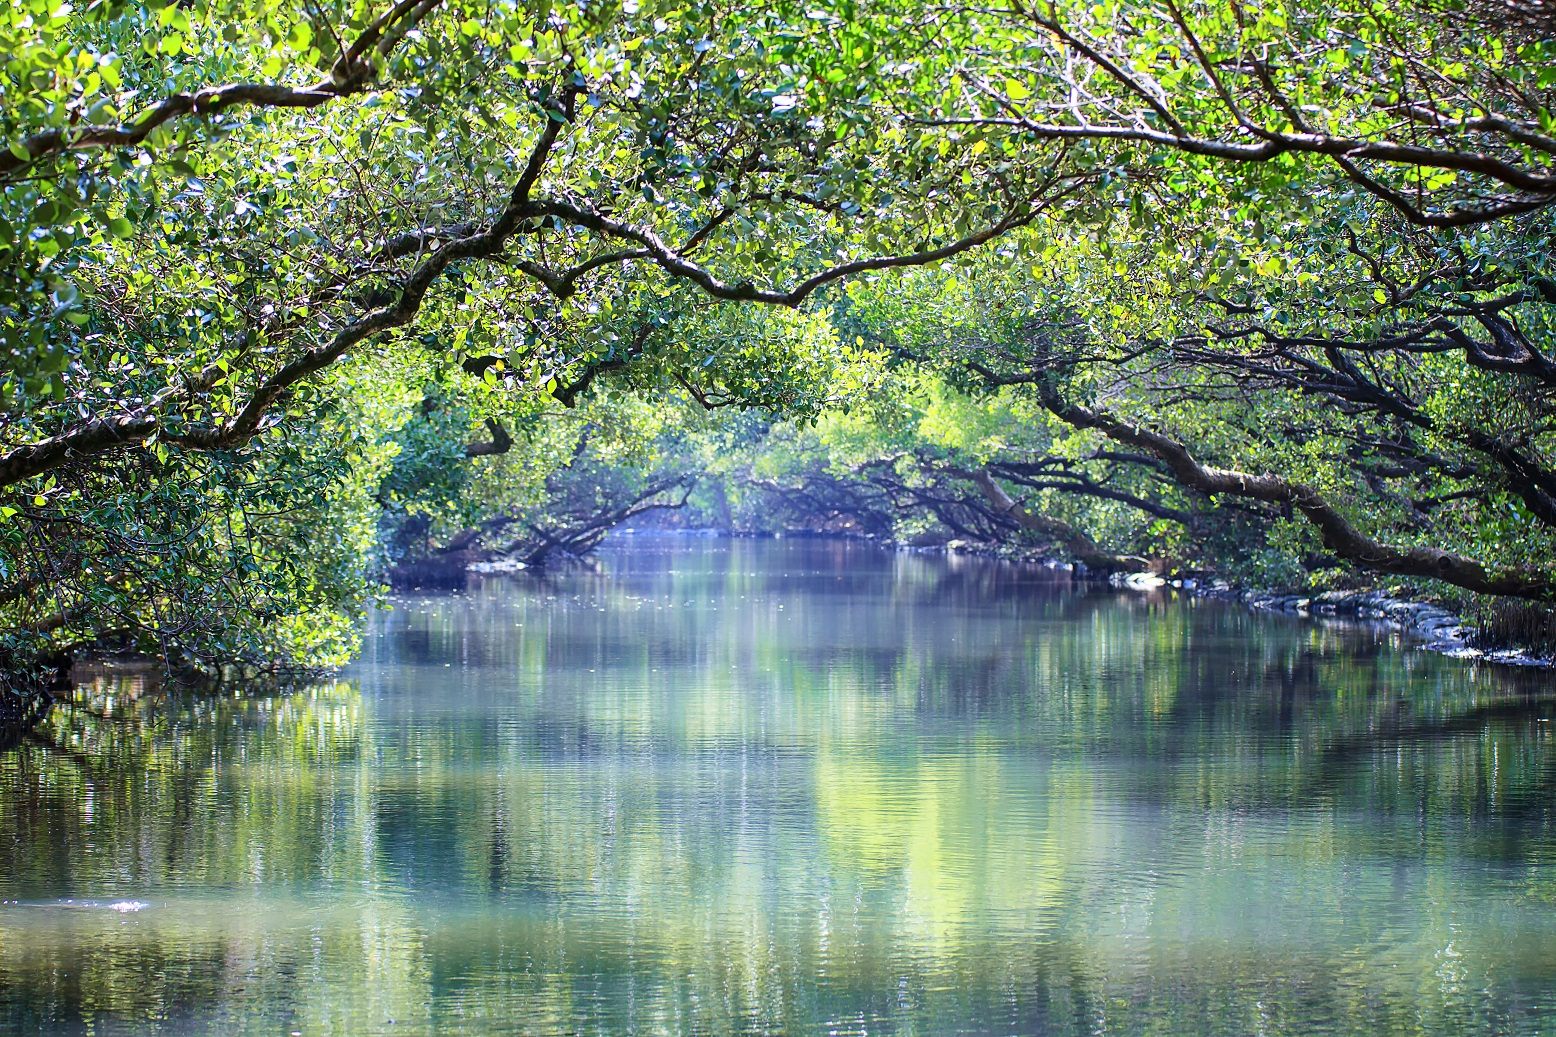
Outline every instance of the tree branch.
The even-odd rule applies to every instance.
[[[1141,556],[1117,555],[1102,548],[1087,534],[1067,521],[1032,512],[1009,495],[986,469],[970,470],[949,466],[938,466],[938,470],[973,483],[990,503],[996,513],[1013,521],[1022,528],[1057,540],[1071,556],[1092,568],[1115,571],[1141,571],[1150,567],[1150,562]]]
[[[9,150],[0,150],[0,179],[8,178],[44,158],[68,152],[129,146],[142,142],[158,127],[187,114],[212,115],[236,107],[310,108],[366,90],[376,67],[372,58],[384,58],[441,0],[401,0],[380,15],[336,61],[328,78],[307,87],[297,88],[273,84],[242,83],[208,87],[193,93],[172,94],[129,123],[117,126],[87,125],[43,132],[21,140],[20,147],[28,155],[25,159]]]
[[[472,440],[466,443],[464,451],[466,457],[490,456],[505,454],[512,448],[514,441],[512,436],[501,423],[494,418],[487,418],[485,423],[490,439],[486,440]]]
[[[1075,427],[1095,430],[1115,441],[1147,451],[1162,459],[1180,484],[1207,494],[1223,494],[1292,507],[1320,531],[1326,547],[1342,558],[1372,571],[1440,580],[1474,592],[1556,602],[1556,572],[1528,568],[1509,568],[1492,571],[1477,559],[1429,547],[1398,547],[1380,542],[1359,530],[1313,487],[1273,474],[1254,474],[1202,465],[1184,444],[1161,433],[1122,420],[1105,411],[1095,410],[1067,401],[1047,379],[1032,378],[1040,400],[1052,414]]]

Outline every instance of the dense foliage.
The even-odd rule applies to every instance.
[[[1550,602],[1556,502],[1552,431],[1556,134],[1556,38],[1546,6],[1514,0],[1402,4],[1140,0],[934,7],[894,0],[793,4],[445,0],[62,4],[20,0],[0,18],[0,617],[13,673],[55,652],[100,643],[160,652],[171,666],[334,661],[350,651],[352,624],[386,573],[442,555],[459,560],[586,550],[611,521],[688,499],[719,524],[803,524],[1029,543],[1105,568],[1215,569],[1233,577],[1295,583],[1335,569],[1462,592]]]

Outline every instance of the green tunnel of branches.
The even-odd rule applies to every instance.
[[[1148,569],[1271,586],[1396,585],[1463,604],[1555,600],[1556,30],[1547,5],[1517,0],[1343,4],[1153,0],[929,6],[892,0],[797,4],[476,2],[472,0],[56,4],[20,0],[0,18],[0,638],[12,672],[95,648],[136,649],[194,669],[339,662],[383,581],[479,561],[545,561],[588,551],[612,526],[667,509],[678,523],[748,530],[800,528],[1023,546],[1104,570]]]

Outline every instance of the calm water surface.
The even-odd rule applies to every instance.
[[[291,698],[104,700],[94,713],[58,713],[34,743],[0,759],[0,1033],[467,1034],[847,1033],[914,1034],[1531,1034],[1556,1032],[1556,708],[1547,679],[1410,652],[1382,633],[1251,616],[1233,608],[1064,589],[1033,572],[829,544],[636,540],[605,552],[603,574],[487,586],[464,595],[402,598],[371,626],[362,660],[331,685]]]

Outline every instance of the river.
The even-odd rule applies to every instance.
[[[57,710],[32,743],[0,758],[0,1033],[447,1034],[1532,1034],[1556,1031],[1556,706],[1548,678],[1425,654],[1383,630],[1254,615],[1230,605],[1065,586],[1038,569],[882,551],[860,543],[619,537],[600,555],[601,571],[486,584],[463,595],[401,597],[370,622],[361,660],[329,683],[289,697],[100,696],[93,712]]]

